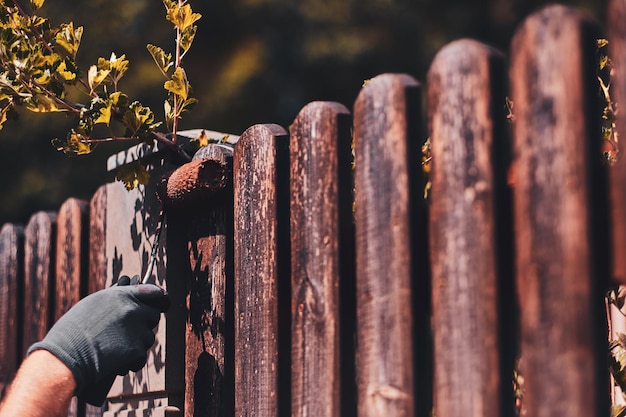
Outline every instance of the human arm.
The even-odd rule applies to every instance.
[[[59,417],[66,416],[68,408],[76,386],[72,371],[55,356],[46,350],[38,350],[27,357],[22,364],[3,401],[0,405],[0,416],[43,417]]]
[[[152,330],[158,323],[161,313],[169,307],[169,298],[162,289],[154,285],[128,285],[127,276],[124,284],[118,285],[97,292],[86,297],[69,310],[52,328],[43,340],[31,346],[24,365],[28,365],[27,372],[20,371],[18,376],[31,384],[20,384],[10,389],[7,402],[12,398],[22,398],[27,391],[39,386],[47,386],[51,377],[38,371],[34,373],[31,358],[38,362],[41,351],[51,355],[68,369],[73,383],[69,398],[74,394],[85,397],[87,401],[95,405],[101,405],[115,376],[125,374],[130,370],[137,371],[145,365],[147,351],[154,342],[155,337]],[[42,395],[39,399],[45,404],[49,401],[58,401]],[[5,414],[9,416],[22,414]],[[94,396],[94,392],[102,393]]]

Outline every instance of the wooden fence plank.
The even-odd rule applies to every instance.
[[[513,40],[510,76],[515,117],[513,134],[516,155],[514,195],[517,281],[520,306],[521,346],[520,370],[524,379],[523,407],[528,415],[540,417],[563,415],[574,417],[606,415],[607,383],[598,379],[606,357],[606,332],[597,332],[601,297],[594,292],[604,278],[597,273],[594,263],[594,231],[590,224],[594,219],[593,206],[601,204],[600,199],[593,199],[592,188],[601,187],[602,183],[592,183],[593,161],[600,161],[597,123],[600,113],[596,111],[598,85],[595,77],[597,29],[594,24],[578,11],[562,6],[551,6],[531,15],[518,30]]]
[[[199,207],[183,208],[179,214],[168,213],[171,236],[180,229],[184,235],[181,256],[187,264],[184,269],[189,271],[187,279],[178,278],[185,287],[186,308],[185,327],[185,417],[234,416],[234,362],[233,283],[233,237],[232,150],[216,145],[209,145],[194,156],[215,162],[224,169],[221,176],[225,183],[222,189],[212,192],[205,190],[202,197],[209,202]],[[168,263],[173,262],[171,246],[168,241]],[[168,284],[169,290],[173,291],[173,284]]]
[[[87,293],[91,294],[106,287],[107,273],[106,240],[107,242],[106,227],[106,214],[107,186],[105,185],[98,188],[90,200],[89,217],[89,272]]]
[[[87,222],[88,214],[88,203],[79,199],[70,198],[61,205],[57,218],[57,226],[55,268],[55,286],[53,308],[54,308],[53,321],[57,320],[64,314],[77,302],[86,295],[87,252],[88,234]],[[85,405],[78,402],[77,398],[73,398],[69,410],[68,417],[83,415]]]
[[[416,81],[405,75],[382,74],[372,79],[361,91],[355,103],[354,116],[356,215],[356,234],[357,346],[358,416],[409,416],[414,414],[414,382],[412,296],[411,288],[414,268],[411,250],[413,225],[411,217],[412,203],[410,193],[414,196],[419,188],[412,174],[414,168],[419,166],[417,146],[420,89]]]
[[[286,381],[287,391],[279,390],[284,387],[283,373],[288,373],[288,364],[280,362],[289,357],[289,351],[279,350],[286,334],[289,343],[289,307],[279,314],[279,302],[289,302],[289,294],[284,292],[284,286],[289,287],[289,214],[282,211],[288,208],[288,140],[286,131],[278,125],[254,125],[244,132],[234,150],[234,228],[235,314],[235,416],[285,416],[289,414],[289,380]],[[287,323],[280,322],[287,317]]]
[[[290,129],[291,226],[292,348],[292,416],[338,417],[342,415],[341,396],[355,389],[350,381],[342,381],[340,373],[342,359],[353,363],[354,357],[341,358],[341,343],[352,344],[353,335],[340,316],[340,285],[345,284],[343,275],[351,271],[352,202],[351,177],[351,117],[346,107],[338,103],[312,102],[302,109]],[[345,276],[346,282],[353,282],[351,276]]]
[[[503,85],[496,85],[504,80],[504,61],[501,53],[475,41],[461,40],[447,45],[437,55],[428,73],[428,91],[430,136],[432,151],[430,230],[433,302],[434,358],[435,373],[434,390],[434,414],[439,417],[470,416],[481,417],[500,416],[500,389],[496,245],[494,174],[492,157],[494,141],[507,139],[495,136],[498,123],[494,118],[504,116],[501,111],[494,114],[495,109],[504,107]]]
[[[616,163],[610,164],[609,175],[611,202],[611,210],[613,254],[613,265],[612,278],[617,283],[626,284],[626,218],[624,214],[626,207],[626,161],[624,161],[626,149],[622,143],[617,143],[619,153]],[[611,95],[614,103],[626,103],[626,52],[626,2],[619,0],[611,0],[609,4],[608,23],[609,56],[611,60],[614,72],[611,78]],[[626,112],[619,110],[616,114],[616,124],[620,139],[624,137],[622,132],[626,132]]]
[[[21,343],[23,321],[22,316],[22,296],[24,232],[22,226],[11,224],[5,224],[0,231],[0,399],[4,394],[6,388],[11,381],[20,363],[22,350]]]
[[[53,316],[54,272],[54,265],[57,219],[56,213],[38,212],[31,217],[25,229],[24,268],[24,315],[23,350],[24,354],[32,344],[41,340],[45,336],[53,321]]]
[[[88,202],[71,198],[62,204],[59,210],[57,221],[56,260],[56,281],[54,311],[54,320],[56,321],[87,293],[86,280],[88,261],[88,252],[87,248],[88,238]]]
[[[129,191],[119,182],[107,184],[106,193],[101,196],[106,199],[104,213],[105,252],[107,265],[106,282],[107,287],[115,283],[120,276],[127,275],[131,277],[135,275],[143,276],[147,269],[153,242],[158,225],[160,205],[156,198],[155,185],[166,165],[157,170],[151,171],[151,182],[146,186]],[[169,407],[182,408],[184,389],[182,378],[170,385],[168,381],[168,372],[183,374],[183,354],[173,354],[168,356],[167,331],[169,314],[179,311],[184,300],[175,299],[166,316],[163,316],[155,330],[156,338],[155,343],[149,351],[146,366],[137,372],[130,372],[126,375],[115,380],[108,396],[104,416],[120,416],[147,413],[157,417],[164,415]],[[166,288],[166,256],[167,226],[161,231],[159,248],[151,282]],[[174,339],[171,348],[183,351],[182,339]]]

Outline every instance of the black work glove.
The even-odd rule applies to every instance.
[[[129,285],[130,281],[127,277],[122,277],[117,285],[94,293],[81,300],[59,319],[41,342],[36,343],[29,348],[28,353],[40,349],[44,349],[52,353],[72,371],[76,382],[76,394],[80,396],[83,392],[91,390],[106,381],[107,388],[105,396],[113,381],[114,375],[125,375],[129,370],[137,371],[144,366],[147,358],[147,351],[155,341],[155,336],[152,330],[158,324],[160,313],[166,311],[170,304],[168,294],[159,287],[151,284]],[[97,403],[87,400],[94,405],[101,405],[104,400],[104,396]]]

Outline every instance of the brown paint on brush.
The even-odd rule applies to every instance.
[[[209,145],[198,153],[194,159],[161,178],[157,186],[157,195],[166,210],[171,209],[189,208],[193,204],[203,204],[220,192],[229,188],[232,183],[232,150],[221,146]]]

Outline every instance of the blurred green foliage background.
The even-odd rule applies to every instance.
[[[351,108],[364,80],[384,72],[404,72],[423,82],[431,60],[438,50],[448,42],[464,37],[475,38],[507,52],[513,32],[524,17],[548,2],[531,0],[190,0],[193,10],[202,14],[195,43],[183,62],[199,103],[181,122],[181,129],[202,128],[238,134],[255,123],[277,123],[287,128],[302,107],[312,100],[338,101]],[[68,196],[89,199],[98,186],[110,179],[106,171],[106,157],[129,144],[100,146],[92,155],[70,158],[56,151],[49,143],[52,138],[65,136],[70,124],[62,114],[45,115],[23,112],[20,120],[8,122],[0,133],[0,224],[7,222],[26,223],[31,214],[39,210],[56,210]],[[130,68],[120,86],[122,91],[150,106],[162,120],[164,99],[163,78],[146,49],[146,43],[153,43],[173,52],[174,34],[164,15],[165,9],[160,0],[93,0],[68,3],[60,0],[47,0],[41,12],[55,25],[70,21],[85,28],[78,59],[84,71],[99,58],[125,54],[130,59]],[[604,22],[607,0],[579,0],[560,2],[583,8],[598,21]]]

